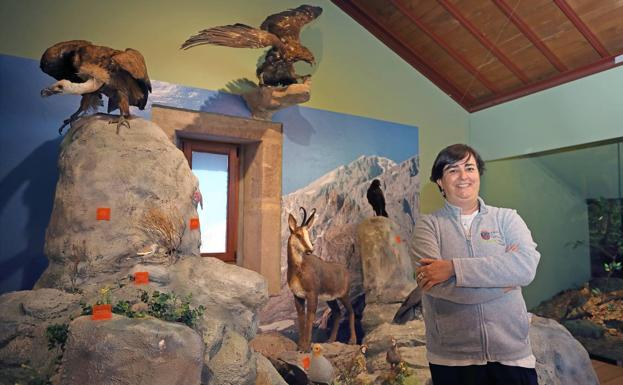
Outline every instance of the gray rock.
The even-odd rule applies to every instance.
[[[23,291],[7,293],[0,296],[0,371],[4,371],[11,367],[18,368],[25,364],[29,370],[43,378],[52,376],[56,368],[55,361],[60,352],[60,348],[48,349],[48,339],[46,335],[46,330],[49,325],[58,324],[68,324],[71,317],[80,315],[81,310],[79,304],[80,296],[55,289],[40,289],[32,291]]]
[[[361,260],[363,272],[363,280],[367,303],[395,303],[404,301],[417,284],[413,276],[413,267],[407,251],[406,243],[401,238],[398,225],[385,217],[373,217],[365,220],[357,226],[357,239],[359,248],[361,252]]]
[[[420,320],[413,320],[401,325],[385,323],[375,329],[364,337],[364,343],[368,344],[369,348],[369,355],[373,356],[379,353],[384,353],[391,345],[391,337],[395,338],[399,347],[414,347],[426,345],[425,328],[424,322]]]
[[[254,339],[249,342],[250,347],[256,352],[260,353],[272,362],[276,362],[280,354],[285,351],[297,351],[297,343],[277,332],[270,332],[268,333],[262,333],[257,335]]]
[[[257,365],[257,375],[255,385],[288,385],[272,364],[270,360],[259,353],[254,353]]]
[[[166,287],[178,293],[193,293],[192,303],[197,306],[202,305],[206,307],[206,317],[221,319],[229,326],[248,339],[252,339],[256,334],[258,323],[257,312],[268,300],[267,282],[260,274],[244,268],[225,263],[218,259],[209,257],[185,257],[169,268],[171,283]]]
[[[250,385],[255,383],[257,369],[255,356],[249,348],[247,341],[244,337],[232,330],[228,330],[223,338],[221,347],[217,354],[213,357],[207,365],[207,368],[202,375],[202,383],[208,383],[211,385]]]
[[[204,316],[203,319],[198,322],[197,329],[201,331],[202,337],[205,347],[204,363],[208,363],[212,357],[216,354],[221,347],[221,343],[226,331],[226,323],[221,319],[211,315],[209,316]]]
[[[580,320],[568,320],[563,322],[563,324],[574,336],[593,338],[597,339],[603,336],[606,330],[603,326],[594,323],[586,319]]]
[[[130,119],[130,128],[122,128],[118,134],[115,125],[109,124],[110,116],[98,114],[78,120],[67,133],[61,145],[58,164],[59,174],[52,215],[46,232],[45,253],[51,262],[35,287],[72,287],[98,286],[126,274],[131,267],[139,263],[154,261],[159,264],[170,263],[170,259],[154,255],[138,256],[136,252],[154,243],[166,245],[162,237],[156,238],[148,232],[148,227],[142,221],[152,208],[159,210],[172,221],[182,238],[174,253],[188,255],[199,255],[200,233],[189,229],[188,221],[198,215],[192,199],[198,183],[182,153],[157,125],[140,118]],[[96,220],[97,208],[111,208],[110,220]]]
[[[391,323],[396,311],[400,308],[401,304],[399,303],[386,304],[380,303],[371,303],[366,305],[362,319],[362,326],[365,332],[369,333],[377,327],[385,323]]]
[[[200,382],[204,347],[200,336],[193,330],[182,324],[161,321],[157,319],[129,319],[124,317],[113,315],[113,319],[105,321],[93,321],[88,317],[77,318],[70,325],[70,334],[63,360],[60,382],[64,385],[80,385],[84,384],[99,385],[141,385],[196,385]]]
[[[533,352],[536,358],[538,379],[540,385],[598,385],[599,383],[586,350],[562,325],[553,320],[532,315],[530,335]]]

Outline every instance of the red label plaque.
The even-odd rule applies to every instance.
[[[102,320],[111,319],[112,317],[112,305],[110,304],[103,304],[101,305],[94,305],[92,309],[92,320]]]
[[[97,208],[96,213],[96,219],[99,220],[103,220],[110,221],[111,210],[110,208],[100,207],[102,208]]]
[[[149,282],[149,273],[147,272],[135,272],[134,275],[134,283],[138,285],[141,284],[148,284]]]
[[[191,218],[190,221],[190,228],[191,230],[195,230],[199,228],[200,226],[199,222],[199,218]]]

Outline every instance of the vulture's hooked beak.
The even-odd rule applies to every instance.
[[[61,92],[59,89],[54,89],[50,87],[46,87],[48,88],[43,88],[40,93],[41,95],[41,97],[47,97],[52,95],[57,94]]]

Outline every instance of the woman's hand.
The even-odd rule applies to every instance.
[[[428,291],[435,285],[445,281],[455,275],[454,266],[451,260],[443,260],[427,258],[422,258],[418,261],[423,265],[416,269],[416,278],[419,286],[424,291]]]

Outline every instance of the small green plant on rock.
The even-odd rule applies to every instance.
[[[48,349],[51,350],[58,346],[62,350],[64,350],[66,341],[67,341],[69,330],[69,324],[52,324],[47,327],[46,331],[46,335],[48,342]]]
[[[126,300],[118,300],[112,307],[112,312],[130,318],[142,318],[148,315],[169,322],[181,322],[192,328],[196,326],[197,322],[203,315],[205,311],[205,307],[201,305],[195,308],[191,306],[192,294],[183,297],[179,297],[175,292],[167,293],[156,291],[150,294],[144,290],[140,291],[139,301],[133,303]],[[82,315],[88,315],[92,314],[92,306],[81,301]],[[100,293],[106,297],[98,299],[98,304],[103,303],[105,301],[110,301],[110,290],[101,289]],[[143,306],[135,306],[138,304]]]

